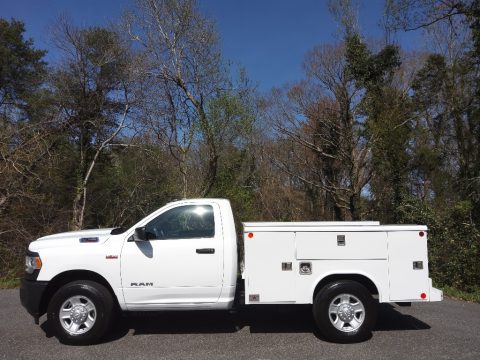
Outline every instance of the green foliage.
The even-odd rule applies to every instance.
[[[255,116],[252,105],[249,101],[248,93],[242,92],[237,94],[224,92],[209,104],[208,113],[215,135],[218,148],[222,150],[220,163],[215,183],[210,196],[226,198],[230,200],[235,211],[237,218],[242,220],[253,219],[256,212],[254,204],[255,195],[254,195],[252,178],[254,170],[253,165],[253,153],[250,147]]]
[[[468,301],[480,303],[480,287],[478,286],[474,287],[473,290],[469,291],[463,291],[453,287],[449,286],[443,286],[442,289],[444,293],[445,296],[453,298],[460,299]]]
[[[231,148],[229,151],[228,158],[221,167],[218,176],[215,186],[212,192],[212,196],[225,198],[229,199],[238,219],[245,221],[254,219],[258,212],[255,206],[255,195],[252,182],[252,176],[250,164],[252,160],[248,151]]]
[[[7,21],[0,18],[0,108],[4,106],[18,106],[23,107],[33,91],[35,91],[41,83],[45,74],[45,63],[42,59],[47,51],[34,49],[32,39],[24,39],[23,35],[25,28],[22,22],[15,20]]]
[[[414,161],[420,172],[419,176],[430,180],[436,201],[451,196],[457,201],[464,199],[469,199],[475,208],[474,215],[476,222],[480,220],[478,213],[480,206],[480,184],[478,180],[480,176],[480,154],[477,149],[480,145],[478,134],[480,130],[480,105],[477,94],[480,88],[480,83],[473,63],[469,53],[464,53],[455,61],[447,61],[443,56],[436,54],[430,55],[424,65],[417,73],[412,85],[414,110],[418,117],[415,134]],[[456,186],[456,191],[452,194],[447,194],[448,186]]]
[[[128,49],[123,47],[117,35],[113,32],[106,29],[95,27],[84,29],[77,29],[68,24],[64,24],[64,31],[69,34],[68,43],[71,50],[65,53],[64,66],[59,67],[53,74],[53,89],[57,103],[67,115],[72,138],[76,140],[81,151],[92,151],[96,143],[108,136],[110,129],[116,125],[116,117],[123,111],[125,100],[122,92],[125,88],[127,80]]]
[[[95,200],[90,202],[87,211],[88,216],[85,222],[91,227],[114,226],[128,227],[166,203],[173,200],[180,191],[176,183],[172,166],[169,162],[167,154],[158,149],[154,146],[145,144],[141,148],[134,145],[130,147],[110,150],[105,152],[100,160],[96,174],[92,181],[90,189],[91,195]]]
[[[346,49],[347,72],[351,78],[357,82],[357,87],[362,87],[371,92],[381,90],[382,86],[387,86],[390,81],[395,71],[401,64],[398,47],[393,45],[387,45],[380,51],[376,54],[372,54],[365,44],[361,39],[359,35],[355,34],[346,39]]]
[[[372,194],[376,204],[376,211],[379,215],[380,220],[387,222],[397,222],[397,208],[406,192],[407,175],[409,162],[408,145],[411,138],[410,111],[410,99],[392,84],[392,77],[401,64],[398,47],[393,45],[387,45],[376,54],[372,53],[357,34],[346,38],[346,67],[347,73],[355,83],[356,87],[364,91],[359,107],[366,118],[364,122],[365,126],[366,138],[371,142],[373,170],[371,185]]]
[[[477,64],[480,63],[480,2],[476,0],[473,0],[468,10],[468,18],[470,23],[470,27],[472,31],[472,35],[474,46],[474,50],[472,51],[472,55],[476,60]]]
[[[480,283],[480,264],[478,260],[480,256],[480,230],[476,224],[472,222],[472,205],[470,201],[464,201],[452,204],[447,208],[434,209],[428,203],[414,199],[410,199],[403,202],[399,208],[400,219],[401,223],[415,223],[426,224],[429,228],[428,236],[429,248],[429,266],[434,281],[441,286],[449,286],[467,292],[475,291]]]
[[[0,278],[0,289],[9,289],[16,288],[20,286],[21,278],[21,273],[10,271],[10,272]]]
[[[251,134],[253,123],[255,119],[251,105],[245,103],[247,99],[242,99],[240,94],[234,94],[226,92],[222,92],[218,97],[214,99],[209,103],[207,116],[209,117],[214,134],[217,140],[222,144],[233,144],[244,139]]]

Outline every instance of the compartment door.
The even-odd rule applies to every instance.
[[[246,287],[245,295],[247,304],[263,303],[293,302],[296,300],[295,293],[295,278],[298,273],[298,267],[295,262],[295,232],[255,232],[252,238],[244,236],[245,251]],[[258,295],[258,299],[249,300],[252,295]],[[290,269],[287,268],[291,265]]]
[[[398,232],[388,232],[389,273],[390,287],[390,301],[398,301],[421,300],[421,293],[429,294],[428,266],[426,231],[425,236],[420,237],[418,231],[398,231]],[[423,269],[414,269],[414,262],[422,262]]]

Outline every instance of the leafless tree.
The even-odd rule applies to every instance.
[[[139,0],[135,10],[127,16],[126,27],[132,40],[142,46],[145,53],[144,73],[149,81],[145,86],[150,89],[151,96],[147,112],[151,123],[161,141],[165,143],[178,164],[182,179],[182,196],[193,195],[205,196],[210,192],[217,176],[219,154],[213,126],[207,113],[208,102],[225,87],[225,75],[222,67],[216,32],[213,23],[202,16],[199,11],[196,2],[191,0]],[[194,141],[200,137],[204,142],[206,151],[206,164],[200,184],[196,189],[189,188],[189,157]],[[198,173],[193,175],[198,179]]]
[[[368,143],[362,131],[364,125],[360,116],[357,112],[359,94],[354,85],[348,78],[345,70],[344,49],[343,45],[326,45],[314,49],[306,56],[305,67],[307,80],[290,88],[284,96],[274,95],[274,111],[270,116],[280,134],[294,141],[297,145],[292,155],[297,159],[294,161],[276,160],[282,169],[301,180],[308,186],[321,189],[333,205],[335,218],[340,219],[348,218],[357,219],[361,218],[360,196],[371,175],[371,161]],[[300,166],[309,170],[307,175],[298,170]],[[305,149],[315,156],[305,156]]]

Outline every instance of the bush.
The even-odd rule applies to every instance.
[[[426,224],[429,229],[429,261],[431,277],[438,286],[449,286],[464,291],[471,292],[475,291],[480,283],[480,262],[478,261],[480,253],[480,231],[472,220],[472,204],[468,201],[464,201],[453,204],[450,208],[436,209],[426,202],[414,199],[410,199],[403,202],[399,209],[400,216],[403,223],[409,223]]]

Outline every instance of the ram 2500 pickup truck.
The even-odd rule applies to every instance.
[[[97,342],[106,332],[117,311],[208,310],[227,310],[240,303],[244,306],[255,304],[311,304],[315,322],[326,340],[342,342],[362,341],[368,337],[375,323],[378,303],[390,302],[401,303],[442,301],[442,292],[432,287],[428,272],[427,243],[427,226],[411,225],[382,226],[377,222],[260,222],[243,224],[244,258],[240,265],[241,279],[238,279],[237,241],[233,214],[228,199],[194,199],[172,202],[152,213],[128,229],[103,229],[69,232],[46,236],[30,243],[26,259],[26,269],[20,291],[21,302],[38,324],[40,316],[46,313],[49,327],[62,342],[76,344]],[[239,282],[243,282],[244,293],[236,289]]]

